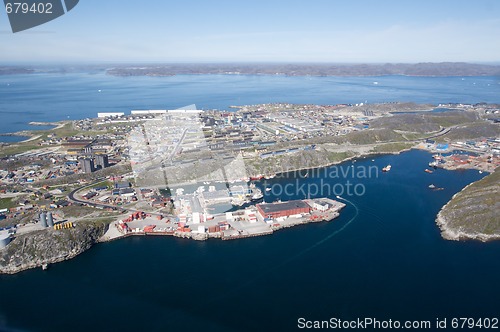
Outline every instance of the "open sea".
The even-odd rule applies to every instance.
[[[397,155],[386,155],[340,164],[341,168],[393,165],[390,172],[351,181],[364,186],[364,195],[342,195],[348,205],[334,221],[306,225],[280,231],[268,236],[231,241],[210,240],[203,242],[166,237],[134,237],[98,245],[73,260],[53,265],[46,271],[39,269],[27,271],[11,276],[0,276],[0,331],[287,331],[297,329],[298,318],[313,320],[372,318],[380,320],[431,320],[447,318],[449,328],[454,317],[500,318],[500,263],[500,243],[460,242],[443,240],[435,223],[436,213],[450,198],[468,184],[485,176],[474,170],[423,172],[432,155],[414,150]],[[225,109],[231,105],[278,102],[326,104],[395,101],[430,102],[500,102],[500,86],[498,78],[367,77],[359,78],[199,75],[158,78],[120,78],[97,74],[0,76],[0,132],[8,132],[25,129],[29,121],[52,121],[93,117],[99,112],[175,108],[195,103],[202,109],[216,108]],[[266,185],[293,183],[300,185],[345,184],[345,180],[329,177],[332,167],[323,172],[316,172],[307,177],[272,178]],[[268,192],[265,199],[269,201],[302,198],[300,194],[278,195]],[[430,183],[446,189],[433,192],[427,188]]]

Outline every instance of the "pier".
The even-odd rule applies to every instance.
[[[186,215],[164,219],[145,214],[133,214],[141,217],[120,219],[112,223],[101,241],[109,241],[130,236],[171,236],[201,240],[206,240],[210,238],[219,238],[223,240],[231,240],[270,235],[279,230],[305,224],[331,221],[340,215],[339,211],[345,207],[344,203],[328,198],[319,198],[284,202],[263,203],[240,210],[212,215],[208,218],[197,212],[190,215]]]

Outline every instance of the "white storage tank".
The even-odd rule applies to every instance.
[[[10,234],[7,232],[9,231],[0,231],[0,249],[3,248],[4,248],[10,243],[11,239]]]

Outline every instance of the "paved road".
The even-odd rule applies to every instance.
[[[109,208],[121,211],[124,211],[132,213],[135,212],[141,212],[143,211],[119,206],[93,202],[88,200],[83,200],[76,197],[75,194],[79,191],[97,184],[107,179],[105,178],[101,178],[96,181],[89,184],[76,189],[69,193],[68,197],[70,201],[90,206],[97,208]],[[165,216],[165,214],[158,213],[154,212],[147,212],[148,214],[153,215],[161,215]]]

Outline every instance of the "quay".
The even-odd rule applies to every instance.
[[[285,202],[263,203],[235,211],[216,214],[208,216],[198,212],[194,212],[189,215],[181,215],[169,218],[154,218],[150,215],[135,213],[128,218],[117,220],[111,224],[108,230],[100,240],[104,242],[130,236],[172,236],[197,240],[206,240],[210,238],[219,238],[223,240],[230,240],[270,235],[276,231],[294,226],[333,220],[340,215],[339,211],[345,207],[344,203],[328,198],[319,198],[315,199],[295,200]]]

